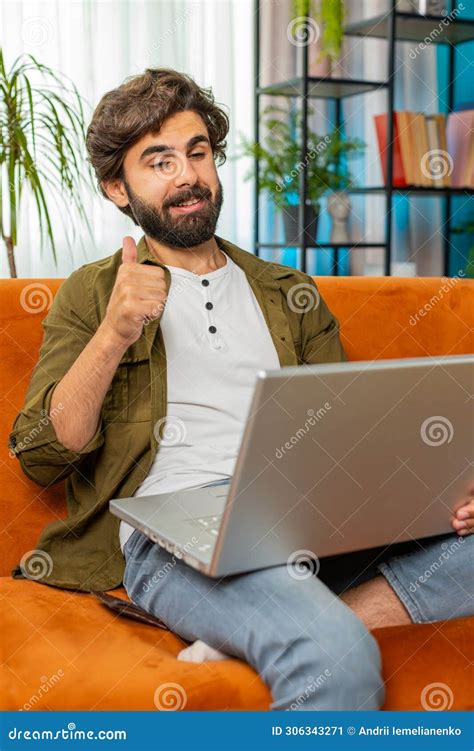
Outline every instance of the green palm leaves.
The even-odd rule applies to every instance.
[[[82,189],[90,189],[93,183],[91,169],[82,154],[85,140],[85,125],[82,99],[74,83],[64,75],[60,75],[38,61],[30,54],[17,58],[9,72],[5,67],[3,53],[0,47],[0,235],[7,247],[10,276],[17,277],[14,250],[17,244],[19,213],[23,192],[28,189],[35,202],[42,251],[46,240],[50,246],[56,264],[57,260],[51,214],[51,200],[56,202],[70,243],[75,239],[76,233],[73,218],[74,211],[90,230],[90,225],[83,206]]]

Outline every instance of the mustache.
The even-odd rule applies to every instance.
[[[183,193],[178,196],[175,196],[167,202],[164,207],[167,208],[179,205],[181,203],[193,200],[199,200],[202,198],[207,199],[211,199],[212,195],[210,190],[200,190],[199,192],[197,191],[192,192],[188,191]]]

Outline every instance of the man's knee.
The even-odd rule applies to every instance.
[[[282,709],[373,710],[380,709],[385,699],[385,688],[382,673],[381,653],[377,641],[352,611],[341,603],[324,622],[316,620],[304,635],[299,635],[292,645],[287,645],[275,659],[275,669],[282,674],[276,684],[276,692],[272,709]],[[287,655],[293,651],[290,661]]]
[[[351,610],[341,603],[341,607],[334,618],[330,629],[326,632],[323,647],[328,656],[329,669],[344,683],[348,693],[352,688],[365,684],[371,690],[366,692],[372,706],[363,708],[375,708],[382,695],[383,684],[382,673],[382,662],[380,648],[375,638],[362,621]],[[376,696],[371,695],[376,689]]]

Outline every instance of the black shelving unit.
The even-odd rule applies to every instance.
[[[296,246],[301,250],[301,269],[306,272],[307,262],[307,250],[333,249],[333,274],[338,275],[339,249],[371,247],[385,248],[384,272],[388,277],[391,272],[392,244],[393,196],[400,193],[409,196],[422,195],[445,199],[445,225],[443,255],[444,276],[449,276],[452,197],[460,195],[474,195],[474,190],[469,188],[446,188],[410,187],[398,188],[393,186],[393,125],[395,72],[395,46],[397,41],[421,42],[441,25],[441,30],[433,38],[433,43],[449,45],[447,107],[449,113],[454,108],[454,52],[457,45],[474,39],[474,21],[452,17],[454,4],[451,0],[449,24],[444,25],[445,17],[429,16],[400,12],[396,10],[396,0],[390,0],[390,10],[386,14],[361,20],[350,24],[345,28],[345,35],[387,39],[388,71],[387,81],[370,81],[335,78],[317,78],[308,76],[308,45],[301,46],[303,76],[260,87],[260,35],[261,15],[260,0],[255,0],[255,36],[254,43],[255,89],[254,124],[255,140],[259,142],[260,130],[260,96],[284,96],[301,99],[302,114],[301,169],[299,189],[299,225],[302,242]],[[341,102],[347,97],[364,94],[379,89],[387,89],[387,185],[351,188],[348,192],[368,194],[373,193],[385,194],[386,199],[384,240],[378,243],[357,241],[351,244],[307,243],[304,231],[304,208],[307,198],[307,123],[309,98],[334,100],[336,112],[335,124],[338,129],[342,122]],[[292,246],[287,243],[260,243],[259,200],[258,183],[256,179],[254,201],[255,208],[254,241],[255,251],[258,256],[261,247],[283,248]],[[259,159],[255,158],[254,163],[256,176],[259,169]]]

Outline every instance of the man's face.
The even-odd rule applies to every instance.
[[[124,161],[124,183],[130,207],[137,222],[147,235],[158,242],[179,248],[193,247],[210,240],[214,235],[223,200],[223,191],[217,173],[206,126],[200,116],[192,111],[183,111],[166,120],[158,134],[147,134],[128,151]],[[188,201],[198,202],[194,205],[182,206]]]

